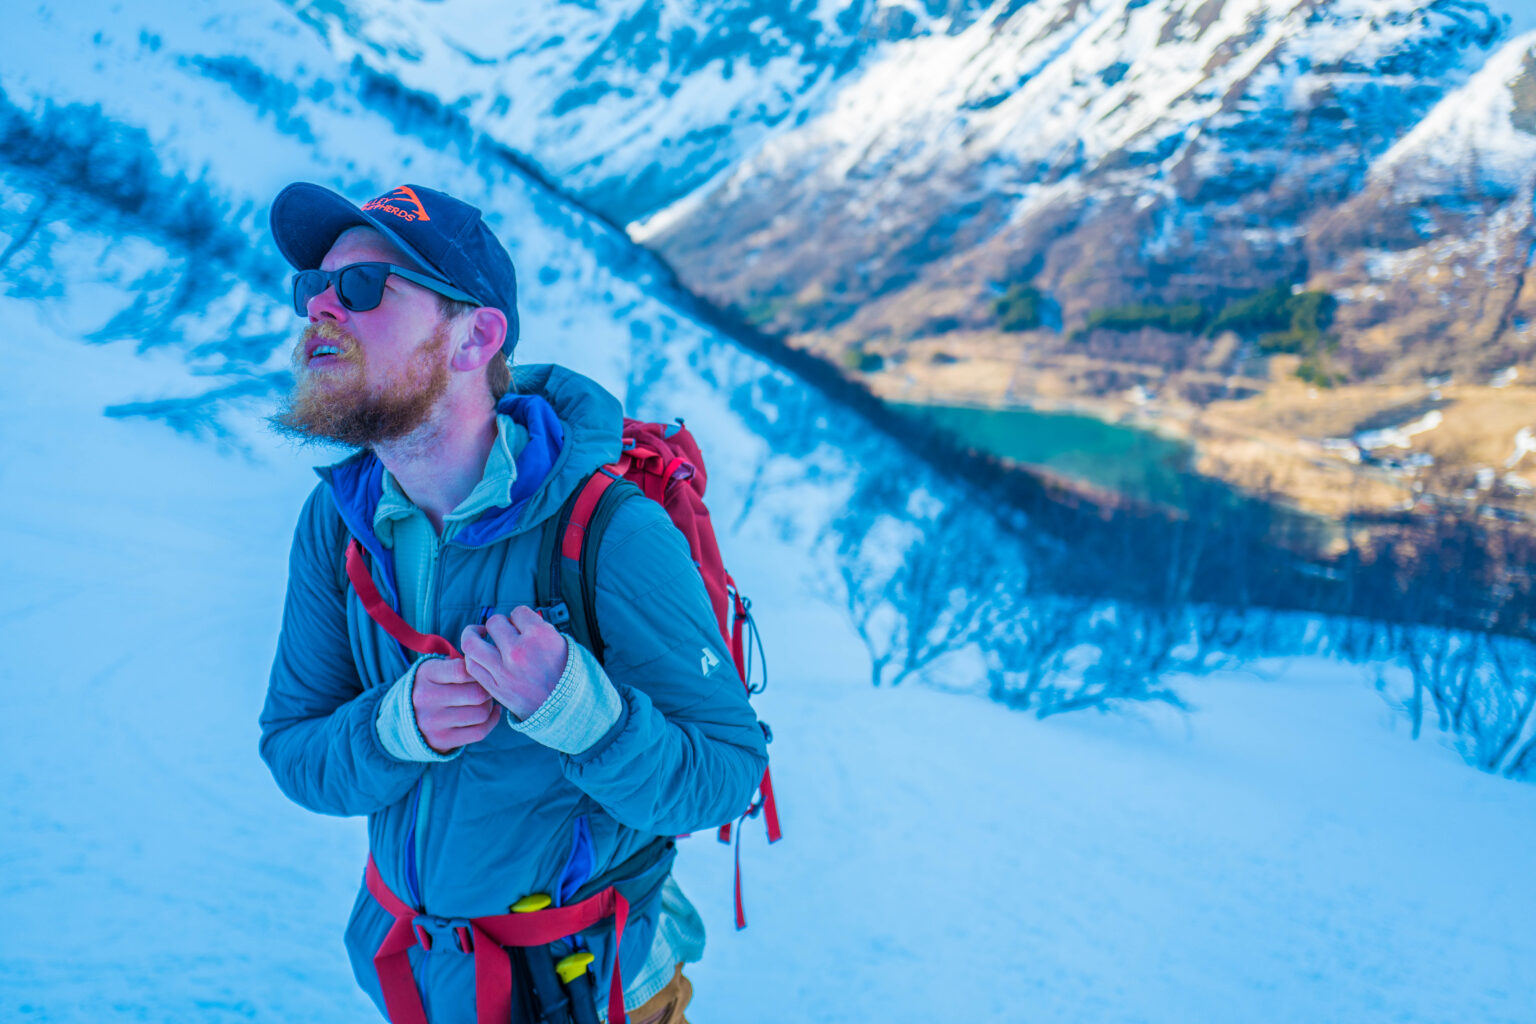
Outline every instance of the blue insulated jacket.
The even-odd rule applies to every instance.
[[[524,895],[549,892],[558,900],[612,882],[627,882],[633,903],[620,961],[627,982],[637,975],[652,942],[670,855],[656,861],[657,839],[718,826],[745,810],[767,763],[764,739],[732,664],[685,540],[659,505],[636,497],[622,504],[603,537],[596,576],[596,607],[605,644],[604,668],[623,704],[618,719],[593,746],[574,756],[541,745],[500,720],[489,736],[449,759],[428,763],[396,759],[382,745],[375,725],[382,697],[418,660],[370,620],[345,578],[344,553],[350,536],[363,543],[382,595],[396,604],[392,558],[371,527],[382,490],[383,466],[366,451],[320,472],[295,531],[282,627],[261,722],[261,753],[285,795],[310,810],[333,815],[367,815],[370,850],[389,889],[426,913],[450,919],[500,914]],[[414,624],[455,641],[466,625],[519,605],[531,605],[541,528],[586,475],[619,456],[622,415],[618,401],[590,380],[557,366],[520,367],[513,390],[498,407],[527,430],[508,507],[489,509],[444,542],[429,621]],[[440,942],[430,954],[415,948],[410,955],[428,1016],[434,1021],[474,1021],[473,959]],[[361,887],[345,939],[358,981],[383,1010],[372,956],[393,921]],[[583,934],[603,993],[613,960],[612,924],[608,921]]]

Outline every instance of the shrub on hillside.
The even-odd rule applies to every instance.
[[[1129,333],[1146,328],[1153,328],[1176,334],[1185,333],[1190,334],[1199,333],[1205,326],[1209,316],[1205,308],[1194,301],[1174,304],[1132,304],[1090,312],[1082,328],[1074,333],[1074,338],[1079,339],[1088,332],[1098,329]]]
[[[1290,327],[1292,318],[1291,309],[1292,294],[1288,286],[1281,284],[1253,295],[1229,302],[1211,322],[1206,330],[1213,335],[1229,329],[1247,337],[1286,330]]]
[[[1258,336],[1258,346],[1261,352],[1269,353],[1282,352],[1299,353],[1311,358],[1332,344],[1326,332],[1331,327],[1337,302],[1329,293],[1318,291],[1309,291],[1293,295],[1288,295],[1277,311],[1285,319]]]
[[[1209,337],[1229,330],[1254,343],[1262,354],[1293,353],[1304,357],[1297,376],[1318,386],[1332,386],[1343,381],[1342,375],[1326,370],[1322,356],[1336,347],[1337,341],[1328,335],[1337,304],[1333,296],[1323,291],[1292,292],[1288,285],[1282,284],[1226,302],[1215,314],[1197,302],[1131,304],[1090,312],[1082,326],[1072,333],[1072,340],[1081,341],[1094,329],[1128,333],[1152,327],[1173,334],[1204,334]]]
[[[1005,331],[1023,331],[1037,329],[1043,324],[1044,298],[1039,290],[1031,286],[1015,284],[1009,287],[994,305],[1000,328]]]
[[[841,360],[846,370],[865,373],[878,372],[884,368],[885,358],[879,353],[865,351],[860,348],[851,348],[843,352]]]

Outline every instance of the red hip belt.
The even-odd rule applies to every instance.
[[[365,877],[366,886],[376,901],[395,919],[373,958],[391,1024],[428,1024],[407,956],[411,946],[420,945],[429,951],[433,944],[426,925],[450,925],[461,952],[473,952],[478,1024],[498,1024],[511,1018],[512,963],[505,947],[538,947],[569,937],[609,917],[615,918],[614,965],[611,976],[608,1015],[609,1024],[622,1024],[626,1020],[618,953],[630,905],[612,885],[578,903],[525,913],[511,913],[450,921],[419,913],[395,895],[383,881],[370,854]]]

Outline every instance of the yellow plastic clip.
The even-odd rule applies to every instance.
[[[562,958],[556,965],[556,971],[562,983],[569,984],[584,973],[595,958],[591,952],[580,951]]]
[[[540,911],[550,906],[552,902],[550,895],[543,893],[537,893],[524,896],[509,908],[515,913],[527,913]]]

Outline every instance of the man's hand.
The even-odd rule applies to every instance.
[[[495,726],[500,713],[498,705],[478,682],[466,672],[464,659],[429,659],[418,667],[412,692],[412,701],[417,725],[430,747],[441,755],[455,748],[476,742],[488,735]]]
[[[493,697],[521,721],[537,711],[557,685],[566,665],[567,649],[565,638],[530,608],[520,605],[508,615],[492,615],[482,627],[467,627],[461,637],[461,647],[465,655],[465,669]]]

